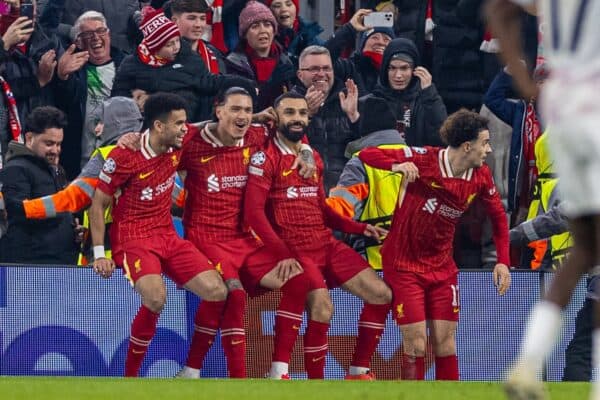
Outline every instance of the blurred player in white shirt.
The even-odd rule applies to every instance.
[[[561,312],[569,302],[573,290],[582,275],[594,268],[600,268],[600,185],[597,180],[600,169],[600,46],[600,0],[539,0],[536,5],[544,27],[544,46],[546,61],[551,71],[540,98],[542,116],[549,127],[549,145],[560,179],[560,189],[568,207],[566,212],[571,222],[570,229],[576,242],[565,266],[558,271],[544,299],[535,306],[531,315],[517,365],[510,371],[505,390],[511,399],[544,399],[546,395],[537,377],[546,358],[554,347],[561,325]],[[519,61],[523,58],[520,46],[519,6],[532,8],[535,0],[491,0],[487,2],[490,26],[500,41],[504,60],[515,73],[515,79],[524,96],[536,95],[536,87]],[[593,367],[600,367],[600,326],[598,317],[593,335]],[[600,400],[600,384],[594,383],[590,400]]]

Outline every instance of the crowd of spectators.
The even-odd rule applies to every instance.
[[[481,16],[482,0],[364,1],[348,21],[340,21],[332,37],[325,37],[318,23],[299,16],[302,9],[310,3],[297,0],[232,1],[212,0],[129,1],[122,0],[6,0],[10,11],[0,17],[0,85],[0,154],[4,170],[0,173],[1,207],[3,243],[13,240],[15,220],[23,219],[23,201],[58,192],[79,176],[101,142],[103,106],[111,97],[130,97],[141,110],[148,95],[157,92],[177,93],[186,100],[191,123],[211,119],[216,93],[231,86],[242,86],[254,96],[255,113],[268,108],[279,95],[290,90],[305,96],[309,106],[308,142],[321,154],[325,166],[324,179],[327,192],[334,192],[349,176],[340,176],[354,153],[373,140],[378,144],[405,144],[411,146],[444,145],[437,132],[447,115],[461,108],[479,111],[484,101],[490,110],[514,129],[504,142],[510,151],[499,150],[511,163],[491,159],[495,176],[505,177],[497,183],[510,213],[527,207],[535,178],[533,146],[541,129],[532,99],[515,102],[509,75],[496,60],[494,43]],[[30,125],[35,107],[62,113],[56,128],[62,131],[55,163],[35,151],[30,142],[45,131]],[[459,248],[477,247],[475,261],[464,259],[464,265],[479,267],[485,263],[485,229],[475,217],[462,231]],[[14,168],[17,159],[29,159],[54,181],[43,188],[16,189],[18,184],[6,177],[16,174],[23,181],[29,173]],[[27,222],[31,243],[36,242],[34,231],[67,224],[73,228],[68,246],[76,246],[80,225],[60,211],[50,220]],[[535,64],[537,36],[535,17],[523,15],[532,71]],[[394,27],[366,26],[363,18],[374,10],[394,12]],[[75,261],[74,256],[52,258],[31,248],[26,262]],[[20,15],[20,10],[31,1],[35,13],[32,18]],[[396,122],[382,124],[372,113],[376,110]],[[5,262],[19,262],[3,250],[0,258]],[[528,121],[538,124],[528,132]]]

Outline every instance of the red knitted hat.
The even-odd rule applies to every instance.
[[[142,23],[140,27],[144,37],[144,42],[151,53],[155,53],[159,50],[171,39],[175,37],[179,37],[180,33],[177,26],[164,15],[162,9],[158,9],[145,15]]]
[[[239,19],[239,29],[238,31],[240,38],[243,38],[252,24],[262,21],[267,21],[271,23],[276,34],[278,24],[270,9],[262,3],[255,1],[249,1],[240,14]]]

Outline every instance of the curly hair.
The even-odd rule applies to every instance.
[[[488,129],[489,120],[475,112],[463,108],[448,116],[440,128],[440,136],[445,143],[452,147],[457,148],[464,142],[476,140],[481,132]]]

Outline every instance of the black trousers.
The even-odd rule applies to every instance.
[[[591,381],[592,375],[592,368],[591,364],[592,358],[592,333],[594,329],[594,308],[596,303],[594,300],[586,299],[576,318],[574,335],[565,352],[565,367],[563,373],[563,381]]]

